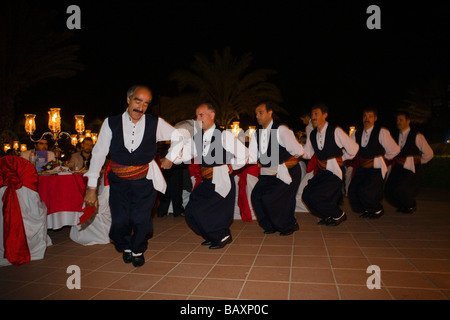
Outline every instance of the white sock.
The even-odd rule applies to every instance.
[[[337,218],[333,218],[334,220],[338,220],[342,217],[344,216],[345,212],[343,212],[341,216]]]
[[[140,256],[143,254],[141,253],[132,253],[132,256]]]

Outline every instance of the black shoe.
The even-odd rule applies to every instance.
[[[400,212],[407,214],[411,214],[415,212],[417,208],[415,205],[414,207],[408,208],[401,209],[403,210]]]
[[[232,238],[230,234],[227,238],[223,240],[219,243],[212,243],[209,249],[215,250],[216,249],[220,249],[224,247],[225,247],[225,245],[232,242]]]
[[[185,213],[183,212],[181,213],[172,215],[175,217],[185,217]]]
[[[371,213],[367,210],[366,210],[358,217],[363,218],[371,218],[369,217],[373,214]]]
[[[384,215],[384,209],[381,209],[380,211],[372,213],[371,214],[369,217],[371,219],[378,219],[382,216]]]
[[[347,219],[345,212],[343,212],[343,214],[337,219],[333,218],[329,219],[326,225],[329,226],[337,226],[343,222]]]
[[[212,245],[212,241],[208,240],[205,241],[200,244],[203,246],[208,246]]]
[[[276,232],[275,230],[271,229],[270,230],[266,230],[265,229],[264,234],[272,234]]]
[[[318,223],[318,225],[327,225],[330,219],[333,219],[330,217],[325,218],[321,219]]]
[[[299,226],[297,222],[295,222],[295,224],[291,228],[286,231],[282,232],[280,232],[280,236],[285,236],[290,235],[296,231],[300,230],[299,229]]]
[[[130,252],[125,252],[124,250],[123,255],[123,261],[127,264],[131,263],[132,261],[132,254],[131,250]]]
[[[145,261],[144,254],[143,254],[136,256],[132,256],[132,263],[134,267],[140,267],[145,264]]]

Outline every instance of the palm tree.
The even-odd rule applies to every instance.
[[[436,78],[421,79],[418,83],[407,92],[407,96],[403,101],[406,106],[401,110],[406,110],[410,113],[411,121],[420,125],[427,124],[429,120],[434,119],[434,127],[436,124],[436,120],[443,120],[445,123],[446,119],[443,110],[445,110],[445,99],[447,87],[448,87],[446,79]]]
[[[174,122],[180,120],[192,118],[195,113],[195,109],[201,102],[209,102],[216,108],[216,120],[219,125],[227,127],[234,120],[239,120],[241,114],[253,116],[256,102],[263,100],[272,100],[277,106],[278,111],[286,112],[278,105],[282,100],[279,89],[273,84],[267,81],[269,76],[276,74],[274,70],[265,69],[249,70],[253,56],[249,52],[240,57],[233,57],[230,48],[224,48],[222,55],[215,51],[212,60],[200,53],[194,56],[195,60],[189,69],[175,71],[169,79],[177,82],[179,95],[175,97],[162,97],[159,105],[162,116],[168,120]]]
[[[47,26],[54,14],[41,12],[36,9],[37,4],[31,5],[22,1],[13,1],[7,0],[0,5],[0,106],[2,110],[0,117],[0,133],[5,129],[13,127],[16,99],[18,95],[26,89],[44,80],[54,78],[67,78],[73,76],[78,71],[83,69],[76,56],[79,47],[68,42],[74,33],[68,32],[54,32]]]

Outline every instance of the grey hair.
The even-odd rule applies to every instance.
[[[130,87],[127,92],[127,96],[130,100],[132,98],[135,93],[136,90],[139,89],[143,88],[146,89],[152,93],[152,91],[148,86],[142,85],[135,85],[131,87]]]

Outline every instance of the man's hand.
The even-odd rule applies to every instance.
[[[88,188],[85,195],[84,200],[87,206],[93,206],[98,207],[98,203],[97,190],[95,189],[90,189]]]
[[[170,169],[172,167],[173,163],[169,160],[167,158],[163,158],[161,161],[161,168],[164,169]]]

